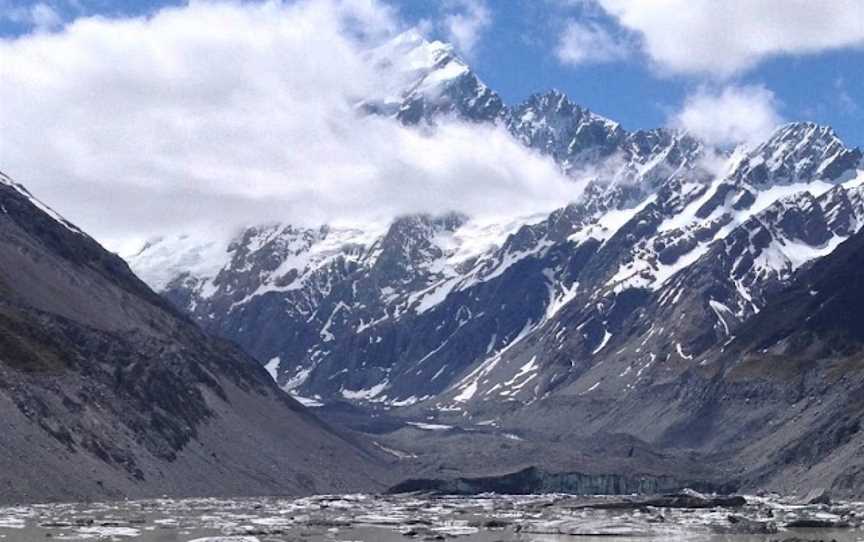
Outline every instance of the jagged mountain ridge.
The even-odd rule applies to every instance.
[[[631,132],[572,103],[561,92],[553,91],[512,108],[495,106],[477,117],[464,108],[454,110],[473,121],[502,121],[519,141],[553,157],[565,171],[580,172],[596,167],[598,179],[588,185],[584,199],[544,220],[534,219],[476,229],[468,217],[403,217],[383,231],[304,229],[278,225],[247,230],[228,250],[209,278],[178,270],[178,276],[160,285],[179,306],[190,309],[199,321],[246,346],[275,371],[281,383],[291,389],[304,384],[301,394],[322,395],[312,374],[319,371],[328,395],[368,399],[394,382],[394,366],[408,366],[453,353],[438,347],[455,332],[436,315],[451,309],[432,310],[450,295],[472,298],[471,291],[490,281],[504,282],[509,268],[529,258],[533,262],[567,245],[581,244],[580,254],[586,253],[595,240],[604,244],[633,219],[655,224],[658,231],[628,246],[602,247],[600,258],[621,258],[617,271],[594,285],[600,298],[630,289],[652,288],[706,252],[711,241],[725,235],[780,195],[811,187],[803,178],[814,180],[823,191],[855,167],[856,150],[846,149],[830,129],[804,124],[783,126],[772,139],[749,152],[726,158],[728,171],[714,176],[699,163],[705,152],[718,153],[686,135],[660,130]],[[397,38],[394,48],[409,58],[424,57],[399,106],[379,109],[409,123],[402,113],[420,100],[432,103],[422,107],[435,115],[450,114],[455,106],[490,92],[445,44],[418,44],[416,35]],[[565,256],[551,278],[535,269],[516,292],[534,301],[519,318],[507,317],[481,334],[491,351],[512,341],[529,322],[521,316],[532,315],[534,324],[574,294]],[[398,347],[385,338],[394,320],[413,320],[395,335],[431,325],[439,331],[408,340],[394,337]],[[469,365],[436,369],[432,374],[415,367],[415,378],[444,384]],[[463,315],[481,312],[497,295],[490,290],[482,303],[460,305]],[[388,399],[400,404],[442,391],[438,385],[421,395],[400,393]],[[147,250],[131,261],[142,274],[149,276]],[[360,378],[367,357],[377,358],[367,377]],[[450,89],[478,88],[478,95],[451,94]],[[241,330],[258,329],[251,341]],[[476,338],[477,332],[466,329],[462,333]],[[380,327],[381,334],[372,336],[371,328]],[[149,267],[164,265],[157,257]],[[347,336],[352,340],[343,343],[336,337]],[[437,70],[455,77],[435,76]],[[471,356],[483,355],[473,346]],[[352,378],[333,377],[340,372]]]
[[[558,90],[533,95],[519,105],[507,106],[499,96],[485,84],[455,52],[452,46],[438,41],[428,42],[417,31],[408,31],[370,53],[370,62],[381,67],[384,77],[395,85],[386,96],[363,99],[358,106],[368,113],[389,116],[407,125],[434,124],[444,118],[453,117],[474,122],[490,122],[500,124],[523,144],[553,158],[565,172],[587,174],[583,169],[590,168],[594,176],[604,176],[603,183],[642,180],[662,180],[678,171],[695,168],[703,150],[700,142],[688,135],[665,129],[644,130],[628,133],[617,123],[576,104]],[[611,164],[601,164],[602,159],[614,158]]]

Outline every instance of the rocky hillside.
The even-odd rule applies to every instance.
[[[403,88],[388,98],[371,98],[363,104],[367,112],[426,129],[451,120],[498,123],[523,144],[552,158],[566,174],[589,182],[579,199],[547,216],[517,217],[491,224],[461,215],[400,217],[379,228],[300,228],[287,224],[260,225],[241,232],[228,246],[189,236],[154,240],[129,260],[141,276],[205,328],[240,343],[268,369],[281,387],[310,405],[345,409],[347,405],[424,425],[438,437],[457,429],[494,431],[524,458],[533,457],[525,442],[572,443],[605,435],[622,448],[694,453],[722,464],[743,485],[775,484],[794,491],[817,481],[796,475],[790,464],[823,473],[824,484],[844,488],[847,462],[835,462],[822,451],[804,450],[796,441],[809,431],[802,413],[784,426],[792,403],[816,417],[815,410],[791,399],[806,393],[821,402],[830,371],[819,366],[806,374],[765,370],[754,380],[738,377],[753,367],[772,367],[771,348],[757,347],[743,364],[729,353],[770,338],[753,336],[756,323],[825,258],[854,242],[864,222],[864,166],[860,149],[847,148],[831,128],[810,123],[785,124],[761,144],[730,149],[712,148],[687,134],[663,129],[630,132],[553,91],[509,107],[446,46],[408,35],[373,53],[374,60],[401,70],[399,59],[410,58]],[[806,358],[811,362],[836,355],[826,349],[832,342],[808,332]],[[790,337],[808,328],[792,318],[782,311],[771,322]],[[839,398],[817,412],[829,419],[843,409]],[[850,314],[852,304],[830,303],[832,314]],[[810,310],[809,292],[795,290]],[[458,450],[473,449],[460,434]]]
[[[375,452],[328,427],[276,387],[262,366],[228,342],[210,337],[132,274],[126,263],[37,200],[20,185],[0,173],[0,403],[0,502],[182,495],[301,494],[376,489],[391,480],[383,474],[386,464]]]

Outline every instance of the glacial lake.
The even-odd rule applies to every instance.
[[[534,541],[540,542],[681,541],[730,542],[815,541],[864,541],[864,503],[839,502],[817,505],[800,505],[775,497],[747,497],[747,505],[734,508],[689,509],[646,507],[623,510],[586,509],[585,505],[620,501],[622,497],[589,498],[564,495],[449,497],[343,495],[302,498],[184,499],[161,499],[107,503],[29,505],[0,508],[0,539],[4,542],[27,542],[49,540],[179,542],[277,542],[369,541],[392,542],[446,540],[484,542]],[[821,523],[822,528],[787,528],[800,522]]]

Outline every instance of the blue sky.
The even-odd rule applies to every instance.
[[[461,51],[481,77],[511,104],[552,87],[563,90],[576,101],[633,129],[665,125],[693,93],[719,94],[725,88],[762,88],[771,94],[771,107],[781,120],[809,120],[832,125],[848,144],[864,146],[864,38],[848,37],[835,40],[795,43],[795,34],[802,32],[796,25],[808,25],[807,2],[787,1],[789,39],[779,39],[773,50],[762,51],[746,40],[758,41],[760,28],[748,35],[746,29],[741,32],[744,44],[737,54],[746,65],[717,77],[711,65],[710,58],[727,56],[724,47],[738,47],[718,38],[717,43],[696,44],[708,60],[695,69],[678,66],[669,67],[670,59],[650,54],[645,43],[667,29],[640,23],[638,7],[627,7],[628,1],[552,0],[505,0],[483,2],[479,0],[392,0],[389,4],[395,7],[405,25],[421,24],[430,37],[452,38],[445,19],[452,14],[469,15],[479,5],[485,18],[477,26],[471,51]],[[94,14],[116,17],[150,14],[165,6],[184,4],[175,0],[0,0],[5,16],[0,19],[0,34],[7,37],[33,32],[36,23],[33,18],[37,6],[47,6],[63,20]],[[556,51],[569,24],[588,24],[625,45],[625,51],[610,58],[590,58],[575,62],[563,62]],[[841,2],[817,2],[821,7],[836,3],[837,17],[851,20],[864,29],[864,2]],[[716,32],[729,34],[745,20],[758,19],[744,8],[733,10],[732,28],[721,27]],[[677,47],[686,50],[694,36],[682,32]],[[834,32],[835,21],[826,19],[826,34]],[[621,20],[636,20],[628,26]],[[754,51],[748,60],[748,46]],[[671,4],[668,9],[681,9]]]

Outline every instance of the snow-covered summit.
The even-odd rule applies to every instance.
[[[831,127],[819,125],[811,122],[798,122],[782,125],[764,142],[755,147],[741,162],[733,175],[733,179],[744,181],[754,186],[790,184],[815,180],[834,181],[841,181],[859,166],[862,158],[861,150],[847,148]]]
[[[368,97],[360,105],[369,112],[397,117],[403,123],[414,124],[424,121],[433,122],[436,115],[455,114],[471,120],[493,120],[503,108],[500,98],[485,85],[456,53],[451,45],[438,41],[429,41],[413,28],[368,52],[370,63],[381,73],[386,85],[385,91],[381,95]]]

